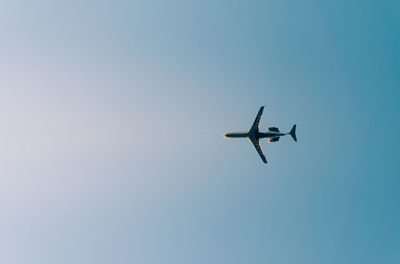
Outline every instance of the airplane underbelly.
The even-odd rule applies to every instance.
[[[275,137],[278,136],[274,133],[259,133],[259,138],[266,138]]]
[[[230,138],[244,138],[248,137],[248,134],[246,133],[227,133],[223,136]]]

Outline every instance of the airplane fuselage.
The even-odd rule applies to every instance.
[[[254,133],[248,132],[240,132],[226,133],[224,136],[228,138],[244,138],[253,137],[258,139],[265,138],[273,138],[282,136],[287,135],[287,133],[273,132],[272,131],[268,132],[259,132],[255,131]]]

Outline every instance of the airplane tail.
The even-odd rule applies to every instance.
[[[292,137],[295,142],[297,142],[296,131],[296,124],[294,125],[293,126],[290,132],[289,133]]]

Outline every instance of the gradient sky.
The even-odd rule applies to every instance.
[[[399,1],[318,1],[239,1],[217,0],[187,1],[86,1],[14,0],[0,2],[0,263],[15,264],[160,263],[183,264],[218,263],[331,264],[376,263],[395,264],[400,262],[400,6]],[[296,122],[298,143],[287,137],[276,143],[260,142],[269,164],[264,165],[248,140],[228,140],[222,136],[225,132],[246,130],[250,127],[261,104],[266,105],[260,127],[277,126],[286,133]]]

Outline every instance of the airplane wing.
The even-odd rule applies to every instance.
[[[249,139],[252,143],[256,149],[257,151],[264,163],[267,163],[266,159],[260,146],[259,141],[258,139],[254,138],[249,138]],[[262,112],[262,109],[259,110]]]
[[[250,130],[250,131],[254,131],[254,130],[258,131],[259,123],[263,112],[264,106],[260,107],[260,108],[256,117]]]

